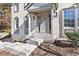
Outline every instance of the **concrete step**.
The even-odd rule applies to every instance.
[[[53,36],[51,34],[45,33],[36,33],[34,36],[34,37],[44,39],[46,41],[52,41],[53,40]]]
[[[26,43],[36,45],[38,46],[39,45],[44,41],[43,39],[34,37],[35,38],[32,38],[26,41]]]
[[[47,33],[34,33],[34,35],[29,35],[29,36],[25,38],[25,40],[28,39],[36,38],[46,40],[44,41],[50,42],[54,42],[53,37],[51,34]]]

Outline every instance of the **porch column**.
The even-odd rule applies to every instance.
[[[61,14],[60,18],[61,16],[60,20],[60,24],[61,24],[60,26],[61,30],[60,28],[61,32],[60,38],[61,37],[65,36],[64,33],[65,35],[64,30],[65,30],[64,27],[64,10],[63,10],[59,12],[61,13]]]
[[[57,12],[59,12],[58,16],[59,22],[59,37],[63,37],[64,35],[64,10],[59,9],[59,11]]]
[[[76,7],[75,12],[75,31],[78,32],[78,9]]]
[[[35,16],[36,24],[36,32],[38,32],[38,22],[37,24],[38,20],[37,15]]]
[[[55,39],[59,38],[59,24],[58,13],[56,15],[56,11],[55,13],[53,9],[51,11],[51,28],[53,39]]]
[[[31,13],[29,13],[29,35],[31,32]]]
[[[53,36],[53,12],[55,11],[51,10],[51,33]]]

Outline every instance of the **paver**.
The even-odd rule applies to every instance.
[[[30,55],[34,49],[36,49],[38,47],[38,45],[40,45],[43,41],[42,39],[38,39],[38,38],[33,38],[27,41],[27,43],[15,42],[15,43],[11,43],[11,42],[2,42],[2,41],[0,41],[0,49],[4,50],[4,51],[6,51],[6,52],[10,52],[12,55],[15,55],[15,56],[27,56]],[[34,45],[35,44],[35,42],[38,42],[36,45]],[[33,45],[32,43],[34,43]],[[33,41],[35,41],[33,42]],[[39,43],[39,44],[38,44]],[[38,45],[37,44],[38,44]]]

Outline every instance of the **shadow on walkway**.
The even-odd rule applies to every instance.
[[[12,41],[13,43],[12,38],[4,38],[0,40],[3,42],[8,42],[12,43]]]

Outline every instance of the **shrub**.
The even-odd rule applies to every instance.
[[[10,33],[11,31],[11,29],[9,28],[4,28],[3,31],[7,33]]]
[[[67,36],[71,41],[72,46],[75,47],[79,46],[79,32],[69,32],[71,33],[67,32],[66,34]]]

